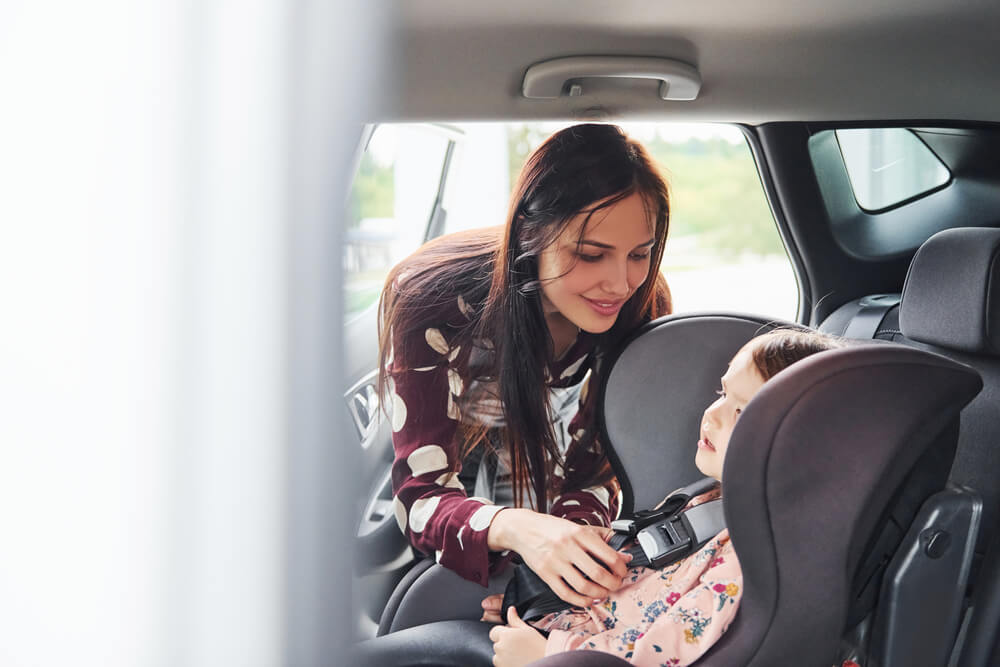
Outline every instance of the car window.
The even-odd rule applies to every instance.
[[[385,124],[376,127],[362,156],[348,199],[348,226],[345,233],[344,255],[345,287],[345,313],[350,316],[370,306],[377,300],[388,270],[424,242],[442,177],[450,144],[454,143],[452,133],[431,125],[409,124]]]
[[[669,236],[662,266],[674,296],[675,312],[706,310],[735,310],[794,320],[798,301],[796,280],[772,215],[746,138],[737,126],[713,124],[622,123],[623,128],[648,148],[663,170],[670,185],[672,205]],[[444,231],[449,232],[504,223],[512,184],[524,160],[547,136],[569,123],[461,123],[463,140],[453,157],[443,203],[448,213]]]
[[[859,129],[837,129],[836,135],[856,200],[859,206],[868,211],[882,210],[930,192],[947,183],[950,178],[950,172],[924,143],[910,130],[903,128],[863,128]]]

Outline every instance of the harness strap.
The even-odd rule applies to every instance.
[[[633,518],[613,522],[616,533],[608,543],[614,548],[633,555],[630,567],[644,567],[660,569],[676,562],[697,550],[726,527],[721,499],[712,500],[688,509],[683,509],[691,498],[711,490],[718,482],[707,477],[670,495],[658,510],[649,510],[637,513]],[[531,621],[572,606],[554,594],[545,582],[524,564],[517,567],[505,591],[501,614],[506,619],[508,607],[514,606],[523,620]],[[634,545],[624,548],[625,544],[635,541]]]
[[[847,338],[864,339],[872,339],[876,336],[878,329],[889,310],[896,306],[900,303],[900,296],[892,294],[863,298],[860,303],[860,308],[846,327],[843,336]]]

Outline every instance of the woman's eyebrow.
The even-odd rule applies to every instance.
[[[583,239],[578,242],[578,245],[589,245],[604,249],[609,249],[613,250],[617,248],[614,245],[608,244],[593,240]],[[655,238],[652,238],[647,241],[636,246],[636,248],[640,248],[653,245],[655,242]]]

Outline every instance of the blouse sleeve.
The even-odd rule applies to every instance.
[[[728,540],[706,566],[696,585],[683,595],[664,592],[664,599],[646,601],[644,606],[648,615],[660,610],[654,621],[642,630],[617,626],[595,634],[570,630],[553,630],[547,640],[546,655],[572,650],[597,650],[615,654],[636,665],[661,664],[682,667],[694,663],[725,633],[737,613],[742,593],[742,573],[734,551]]]
[[[411,341],[395,346],[406,358],[393,360],[391,367],[391,415],[395,456],[392,471],[395,514],[400,527],[413,547],[426,553],[434,553],[439,563],[463,577],[486,585],[490,571],[503,562],[500,554],[490,552],[487,545],[487,532],[493,517],[504,508],[481,498],[468,498],[458,476],[461,465],[456,437],[460,415],[457,400],[464,388],[460,373],[450,365],[458,357],[459,349],[450,347],[441,329],[427,328],[421,341]]]

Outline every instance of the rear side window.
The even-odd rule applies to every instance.
[[[861,208],[871,212],[883,210],[932,192],[950,181],[950,173],[933,152],[910,130],[901,128],[836,129],[836,135],[856,201]]]
[[[450,141],[449,135],[438,127],[427,125],[387,124],[376,127],[362,156],[348,199],[348,226],[345,233],[344,257],[345,283],[345,313],[349,316],[369,307],[377,301],[385,278],[391,267],[412,252],[424,242],[443,175]]]

